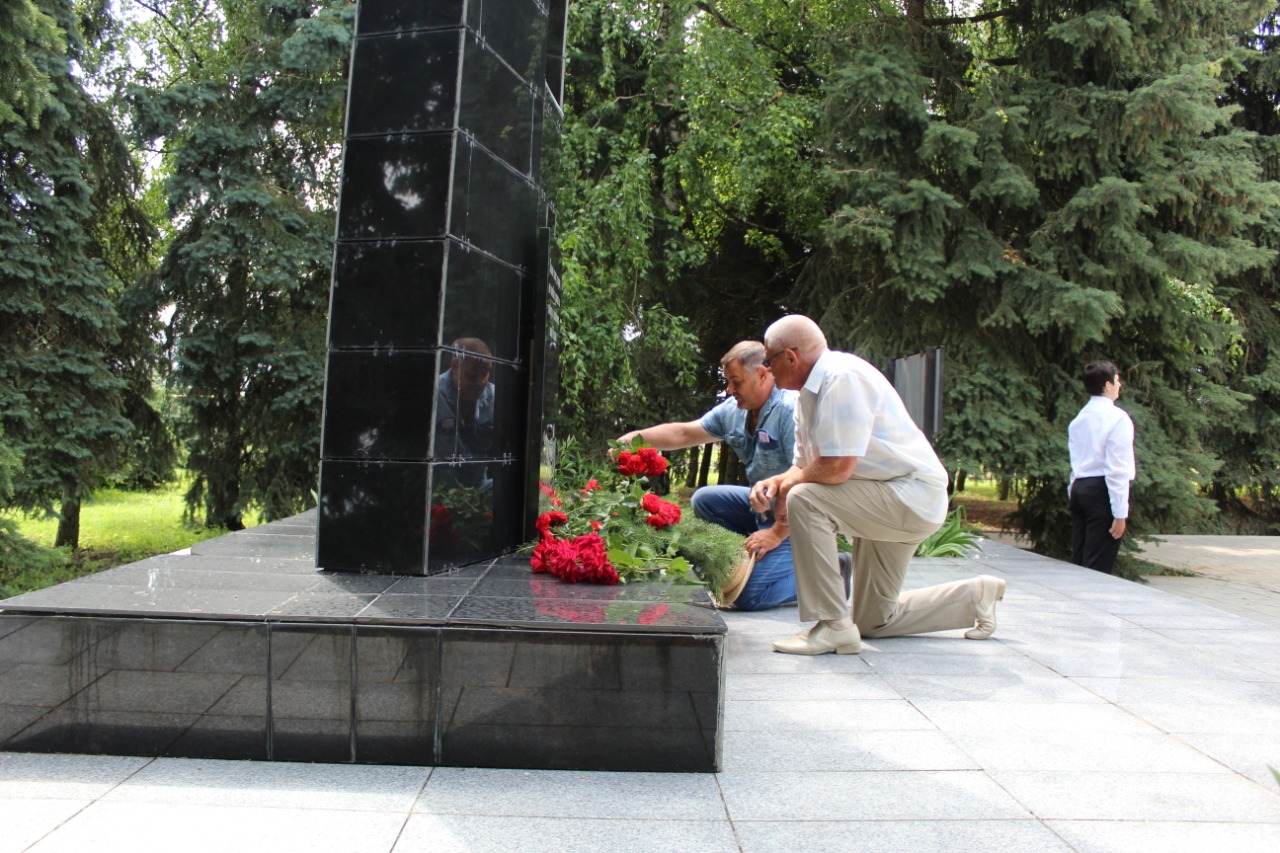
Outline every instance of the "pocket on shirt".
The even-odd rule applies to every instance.
[[[762,452],[777,451],[781,449],[781,443],[779,439],[765,430],[761,429],[756,431],[755,440],[757,452]]]
[[[792,460],[788,456],[782,443],[778,438],[767,435],[764,431],[758,431],[754,457],[753,470],[758,472],[760,476],[771,476],[785,471],[791,467]]]

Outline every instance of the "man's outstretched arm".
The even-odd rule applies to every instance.
[[[619,441],[630,444],[636,436],[641,436],[645,443],[659,450],[676,450],[717,441],[717,437],[706,431],[697,420],[689,422],[661,424],[639,430],[633,430],[619,437]]]

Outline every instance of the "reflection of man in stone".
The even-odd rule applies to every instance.
[[[449,368],[439,377],[437,395],[435,453],[436,459],[484,457],[490,454],[493,446],[495,386],[490,380],[492,365],[489,358],[492,354],[488,346],[478,338],[460,338],[452,343],[453,354]],[[461,466],[455,478],[460,485],[489,487],[492,483],[482,469],[472,470],[472,466]]]

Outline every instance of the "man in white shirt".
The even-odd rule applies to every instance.
[[[1115,405],[1122,387],[1117,367],[1109,361],[1094,361],[1085,366],[1083,376],[1085,389],[1092,396],[1069,426],[1069,451],[1071,466],[1071,481],[1068,488],[1072,522],[1072,563],[1112,574],[1127,523],[1130,483],[1136,476],[1134,453],[1134,425],[1128,414]]]
[[[790,470],[758,482],[751,491],[752,506],[761,511],[773,505],[776,518],[790,524],[801,620],[818,620],[808,632],[773,644],[775,651],[790,654],[859,653],[861,636],[884,637],[965,628],[969,639],[987,639],[995,630],[995,602],[1002,598],[1006,581],[988,575],[901,593],[906,573],[916,547],[944,521],[948,510],[946,471],[891,384],[878,370],[856,355],[829,350],[822,330],[808,317],[793,314],[776,321],[765,333],[766,360],[779,388],[799,390],[794,460]],[[852,604],[845,596],[837,558],[836,533],[844,533],[854,545]]]

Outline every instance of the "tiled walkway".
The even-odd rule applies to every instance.
[[[803,658],[772,654],[768,641],[796,633],[796,610],[725,615],[730,626],[723,772],[712,776],[279,764],[0,753],[0,851],[349,851],[788,851],[1128,851],[1280,851],[1280,788],[1267,765],[1280,766],[1280,629],[1167,593],[988,542],[980,560],[917,560],[909,581],[919,586],[988,571],[1010,581],[994,639],[975,643],[954,634],[865,642],[862,656]]]
[[[1165,535],[1158,541],[1144,545],[1142,555],[1147,560],[1179,571],[1192,573],[1188,576],[1156,576],[1149,578],[1151,584],[1163,590],[1256,620],[1276,629],[1280,629],[1280,537]]]

